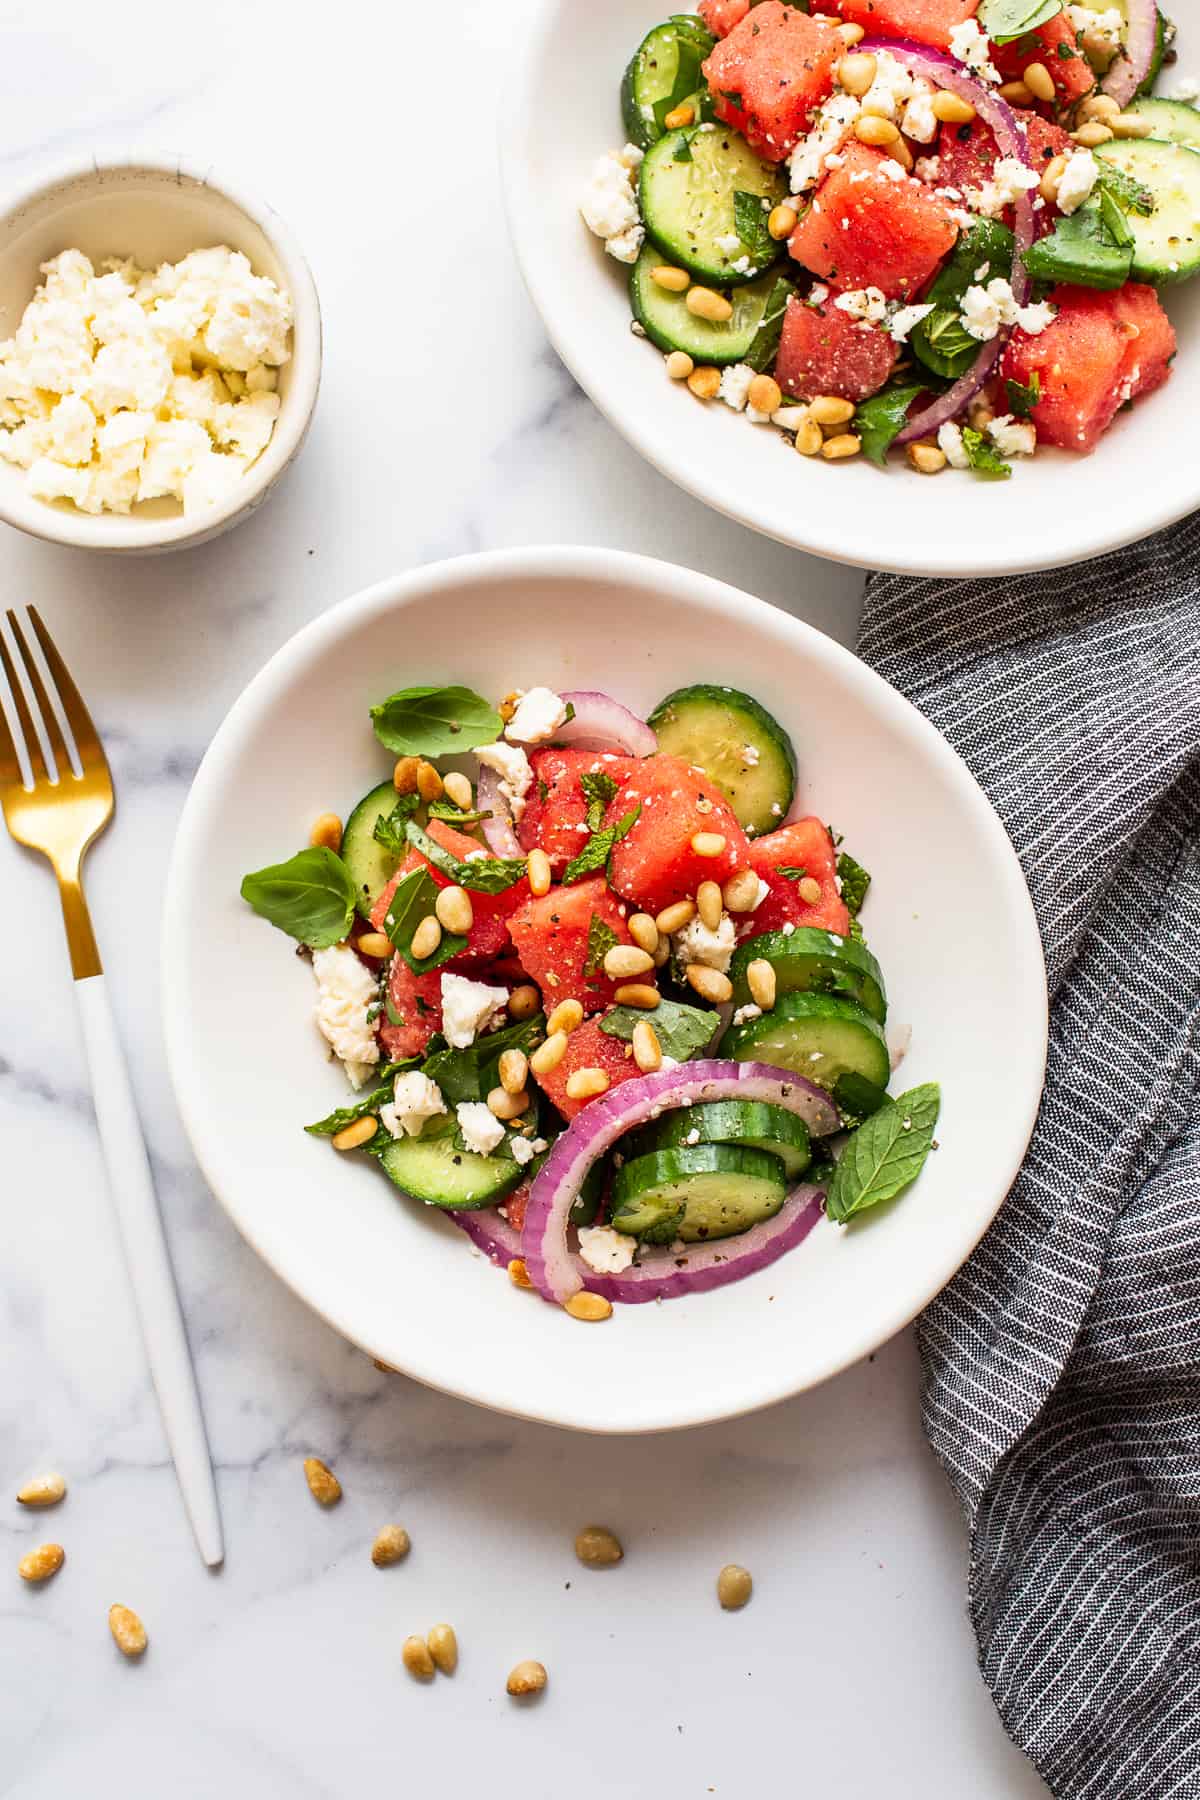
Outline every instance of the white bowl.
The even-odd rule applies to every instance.
[[[600,550],[548,548],[462,558],[387,581],[327,612],[283,647],[236,702],[205,757],[183,814],[169,875],[163,941],[165,1026],[170,1068],[187,1131],[207,1178],[243,1233],[278,1274],[333,1325],[372,1355],[434,1386],[508,1412],[587,1430],[633,1432],[689,1425],[754,1409],[810,1386],[871,1351],[909,1321],[958,1268],[989,1224],[1019,1167],[1039,1102],[1046,1046],[1046,998],[1040,942],[1022,873],[997,817],[957,755],[913,707],[847,651],[803,624],[708,577],[639,557]],[[606,688],[641,713],[676,685],[715,678],[751,691],[784,722],[797,744],[803,804],[833,822],[875,877],[865,924],[888,977],[893,1018],[914,1028],[902,1086],[938,1078],[945,1088],[938,1151],[904,1200],[848,1232],[822,1221],[800,1249],[743,1283],[660,1306],[621,1307],[602,1329],[587,1328],[512,1285],[445,1219],[398,1194],[365,1158],[341,1157],[300,1129],[347,1097],[312,1025],[313,977],[289,940],[252,914],[237,894],[244,873],[292,853],[322,810],[346,811],[391,766],[369,729],[368,706],[412,680],[461,681],[493,696],[518,684]]]
[[[661,352],[631,333],[625,269],[610,259],[579,218],[578,200],[595,157],[624,142],[617,92],[622,72],[644,34],[665,15],[651,0],[615,0],[583,7],[574,0],[542,0],[506,85],[501,138],[505,194],[514,244],[527,286],[556,350],[602,412],[652,465],[707,504],[773,538],[838,561],[904,572],[957,576],[1010,573],[1085,559],[1150,533],[1200,505],[1200,463],[1182,449],[1177,423],[1200,407],[1200,280],[1164,295],[1182,346],[1169,385],[1119,418],[1091,457],[1044,449],[1000,483],[948,470],[934,478],[918,476],[901,463],[884,473],[861,459],[829,465],[786,452],[777,430],[752,426],[722,404],[703,405],[665,376]]]
[[[311,272],[288,226],[270,207],[232,187],[207,166],[165,157],[152,160],[129,158],[71,164],[8,200],[0,214],[0,340],[12,335],[42,278],[40,265],[67,248],[78,248],[96,262],[111,256],[130,256],[143,268],[178,260],[192,250],[223,243],[246,254],[255,269],[289,291],[295,307],[291,357],[279,373],[280,412],[269,444],[224,502],[185,517],[178,502],[165,498],[139,504],[128,514],[85,514],[66,501],[48,503],[29,495],[26,471],[0,460],[0,520],[52,542],[109,552],[157,551],[199,544],[248,517],[264,501],[305,440],[317,398],[322,360],[320,308]]]

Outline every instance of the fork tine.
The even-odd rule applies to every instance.
[[[36,608],[31,605],[26,609],[56,687],[63,709],[74,736],[81,766],[85,765],[89,757],[104,759],[102,743],[84,701]]]
[[[19,653],[23,659],[24,665],[41,717],[47,740],[56,763],[59,781],[75,774],[57,715],[51,703],[39,670],[17,616],[11,608],[6,615]]]
[[[0,658],[8,685],[34,782],[49,779],[39,737],[34,727],[24,692],[2,633],[0,633]],[[3,780],[23,782],[16,745],[7,727],[3,734],[10,754],[3,755]],[[0,743],[0,753],[5,749]]]

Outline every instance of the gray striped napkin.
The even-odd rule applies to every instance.
[[[869,582],[859,653],[928,715],[961,754],[1005,821],[1032,890],[1046,951],[1052,1003],[1049,1066],[1043,1105],[1024,1169],[982,1245],[919,1322],[925,1430],[965,1509],[971,1533],[969,1604],[983,1672],[1006,1728],[1058,1796],[1094,1800],[1158,1800],[1200,1793],[1200,514],[1140,545],[1078,567],[1004,581],[935,582],[881,575]]]

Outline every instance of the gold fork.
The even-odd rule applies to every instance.
[[[0,806],[12,838],[47,857],[57,877],[103,1153],[143,1337],[167,1437],[189,1518],[204,1560],[211,1566],[223,1560],[221,1522],[200,1401],[151,1172],[80,877],[84,852],[114,814],[114,792],[107,759],[89,712],[37,612],[30,606],[26,630],[12,609],[7,614],[12,650],[0,630],[0,661],[15,722],[15,732],[0,707]],[[76,768],[50,693],[53,689],[74,744]],[[31,646],[29,626],[44,657],[48,683]],[[22,752],[28,764],[29,780],[21,770]]]

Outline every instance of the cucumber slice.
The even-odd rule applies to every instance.
[[[688,1243],[732,1236],[776,1215],[786,1198],[787,1184],[781,1159],[759,1149],[710,1144],[661,1150],[624,1163],[614,1182],[611,1224],[617,1230],[663,1242],[678,1236]]]
[[[768,275],[751,284],[736,287],[729,293],[734,313],[728,322],[718,323],[699,318],[687,309],[684,295],[663,290],[651,278],[651,271],[662,265],[662,253],[649,244],[642,251],[630,277],[631,309],[649,339],[663,351],[684,350],[698,363],[721,366],[747,362],[760,371],[772,365],[778,348],[784,312],[794,289],[783,277]]]
[[[715,39],[708,33],[697,16],[678,15],[651,30],[628,65],[621,84],[621,110],[626,133],[635,145],[645,151],[662,137],[664,116],[686,100],[695,101],[696,93],[704,87],[700,66],[715,46]]]
[[[659,750],[680,757],[703,772],[725,795],[744,830],[754,835],[774,829],[788,813],[795,789],[796,761],[790,738],[774,718],[753,698],[735,689],[713,685],[698,685],[674,691],[658,704],[648,721],[657,734]]]
[[[722,1101],[677,1108],[630,1138],[628,1152],[631,1157],[666,1149],[704,1144],[740,1145],[764,1150],[780,1158],[788,1184],[795,1183],[809,1166],[812,1154],[809,1134],[802,1120],[784,1109],[765,1102]]]
[[[767,213],[787,195],[787,185],[778,165],[762,161],[736,133],[726,127],[707,124],[698,128],[667,133],[648,149],[639,171],[639,204],[647,234],[663,256],[705,282],[723,287],[752,281],[777,262],[784,248],[765,233]],[[766,203],[755,216],[759,245],[744,243],[738,234],[735,207],[739,192]]]
[[[884,1033],[878,1022],[851,1000],[805,992],[793,992],[778,998],[774,1008],[757,1019],[728,1029],[722,1040],[717,1054],[737,1060],[758,1061],[788,1069],[831,1091],[840,1075],[855,1073],[884,1089],[890,1078],[890,1060]]]
[[[1115,166],[1152,192],[1156,209],[1147,217],[1132,211],[1124,216],[1133,240],[1131,277],[1160,285],[1184,281],[1200,272],[1200,151],[1180,143],[1146,139],[1117,139],[1098,147],[1094,154]]]
[[[455,1148],[456,1122],[452,1119],[428,1122],[419,1137],[393,1140],[377,1157],[392,1182],[415,1198],[433,1206],[448,1210],[474,1210],[493,1205],[521,1184],[528,1171],[510,1159],[479,1155]]]
[[[356,887],[358,912],[368,919],[376,901],[398,866],[398,858],[376,841],[373,835],[377,821],[391,813],[398,799],[391,780],[372,789],[356,806],[348,818],[343,832],[342,859]]]
[[[1149,120],[1153,128],[1153,137],[1156,141],[1177,143],[1200,150],[1200,110],[1190,104],[1153,97],[1145,97],[1133,101],[1124,108],[1125,112]]]
[[[734,1004],[740,1006],[751,1001],[746,972],[751,961],[766,960],[775,971],[777,996],[795,992],[835,994],[855,1001],[882,1025],[887,1019],[887,1005],[883,974],[877,960],[863,944],[818,928],[798,928],[792,933],[768,932],[744,941],[735,951],[728,973],[734,987]]]

